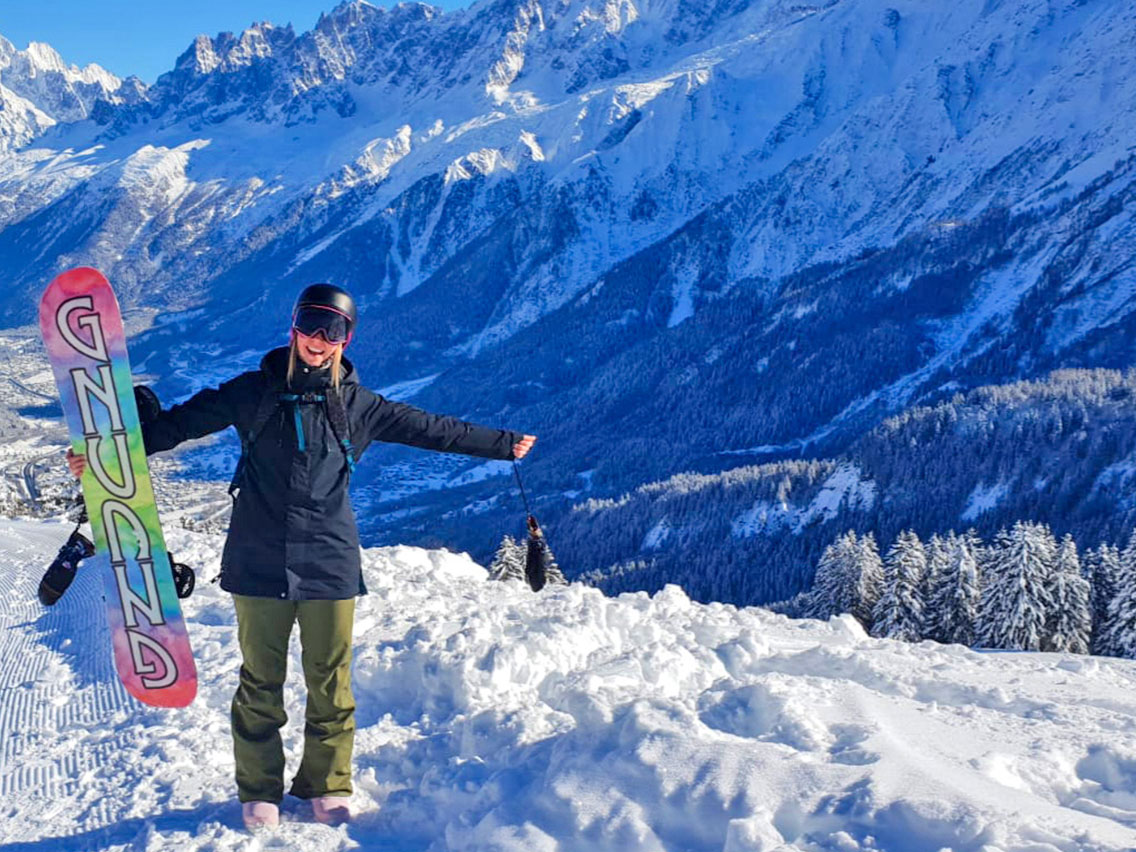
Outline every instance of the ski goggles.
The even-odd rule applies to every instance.
[[[297,311],[293,320],[293,330],[306,336],[312,337],[322,334],[327,341],[332,344],[345,343],[350,339],[350,324],[347,317],[333,309],[315,306],[304,306]]]

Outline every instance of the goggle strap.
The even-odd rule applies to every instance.
[[[349,315],[335,308],[330,306],[310,304],[306,304],[298,306],[293,316],[293,320],[304,308],[310,308],[318,310],[324,310],[332,312],[341,316],[350,324],[352,321]]]

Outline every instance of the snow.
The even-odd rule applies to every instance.
[[[669,521],[665,518],[660,518],[645,535],[642,541],[639,549],[643,551],[656,550],[661,548],[669,537],[672,531]]]
[[[377,474],[375,480],[356,492],[360,494],[371,492],[374,498],[385,504],[397,504],[408,496],[457,487],[484,480],[489,477],[511,475],[511,463],[493,460],[471,465],[470,459],[459,454],[415,454],[405,460],[385,465]]]
[[[413,397],[429,386],[441,373],[435,373],[422,377],[393,384],[380,388],[376,392],[382,396],[399,400],[403,400]]]
[[[542,162],[546,159],[544,153],[535,134],[529,131],[522,131],[519,138],[521,142],[528,150],[529,154],[534,162]]]
[[[756,500],[752,506],[731,520],[731,535],[737,538],[742,538],[772,533],[791,525],[798,511],[791,508],[787,501]]]
[[[176,205],[180,198],[186,195],[194,185],[186,176],[186,169],[192,152],[206,147],[210,144],[209,140],[193,140],[174,149],[161,148],[145,145],[126,159],[118,185],[128,190],[140,190],[140,207],[147,203],[161,209]]]
[[[679,271],[674,281],[672,294],[673,306],[667,324],[668,328],[673,328],[694,315],[694,295],[697,284],[698,269],[688,267]]]
[[[926,381],[945,368],[962,360],[969,345],[977,355],[993,345],[989,330],[993,323],[1005,324],[1024,296],[1041,276],[1052,256],[1048,251],[1023,263],[995,271],[976,282],[975,295],[959,314],[941,322],[932,324],[936,353],[917,369],[852,401],[834,417],[806,436],[780,445],[762,445],[743,449],[720,451],[724,455],[760,455],[794,451],[818,445],[834,433],[843,424],[847,424],[884,401],[889,410],[901,410],[912,403]],[[961,520],[971,520],[986,509],[977,504],[972,515],[964,513]],[[795,310],[794,317],[799,318],[809,312],[809,305]],[[788,348],[795,349],[795,341],[791,341]]]
[[[795,507],[786,500],[756,500],[750,508],[738,514],[731,522],[731,532],[734,537],[742,538],[767,534],[783,528],[797,534],[814,523],[830,521],[843,510],[866,510],[871,508],[877,497],[877,487],[874,481],[864,478],[858,466],[843,461],[825,480],[807,506]]]
[[[868,510],[874,504],[877,494],[877,487],[873,480],[865,479],[857,465],[842,462],[824,482],[820,490],[800,519],[797,527],[798,531],[818,519],[829,521],[835,518],[841,509]]]
[[[986,485],[981,483],[976,486],[968,498],[967,504],[960,516],[961,521],[972,521],[985,512],[995,508],[1001,499],[1005,497],[1009,489],[1009,484],[1005,482],[997,482],[990,485]]]
[[[1129,456],[1103,468],[1092,485],[1091,492],[1094,496],[1101,495],[1110,495],[1110,499],[1116,500],[1119,505],[1126,505],[1132,493],[1131,483],[1136,473],[1136,460]]]
[[[99,578],[83,573],[57,607],[45,611],[31,593],[38,575],[68,530],[59,522],[0,521],[0,546],[7,558],[0,585],[0,691],[0,793],[5,799],[0,848],[27,850],[414,850],[917,850],[1121,850],[1136,847],[1136,667],[1130,661],[1051,654],[976,653],[960,647],[869,639],[851,617],[797,622],[764,610],[692,603],[677,587],[610,598],[579,584],[534,595],[519,584],[488,583],[485,571],[465,555],[400,546],[364,551],[368,595],[358,602],[354,677],[357,711],[355,822],[335,829],[313,824],[305,803],[286,798],[280,830],[255,838],[238,829],[227,718],[239,663],[231,603],[209,579],[218,571],[221,537],[169,529],[170,549],[199,570],[200,584],[185,608],[201,676],[199,698],[183,712],[147,708],[130,700],[112,675]],[[293,718],[283,732],[290,767],[296,767],[302,735],[298,647],[284,698]]]
[[[475,482],[479,482],[494,476],[510,475],[512,471],[512,462],[497,460],[489,460],[463,471],[449,480],[446,487],[458,487]]]

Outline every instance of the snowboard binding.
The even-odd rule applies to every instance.
[[[92,542],[80,533],[78,527],[71,534],[66,543],[62,546],[41,580],[37,592],[40,601],[46,606],[53,606],[66,591],[74,579],[80,561],[95,554],[95,548]]]
[[[176,562],[172,554],[169,554],[172,575],[178,599],[186,599],[191,595],[195,587],[196,577],[194,570],[188,566],[184,564]]]
[[[87,520],[85,510],[82,509],[77,525],[41,579],[37,593],[39,599],[44,606],[53,606],[65,593],[73,581],[81,560],[95,554],[95,545],[79,532],[79,527]],[[173,554],[168,554],[175,589],[178,599],[187,599],[195,589],[196,575],[192,568],[176,561]]]
[[[80,560],[94,555],[95,549],[92,542],[76,530],[62,547],[40,581],[37,594],[42,604],[46,606],[53,606],[64,594],[74,580]],[[177,597],[184,600],[193,593],[196,583],[195,571],[185,564],[176,562],[170,553],[170,564]]]

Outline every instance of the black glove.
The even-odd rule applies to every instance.
[[[161,413],[161,404],[156,394],[146,385],[136,385],[134,389],[134,395],[139,416],[140,423],[145,424],[155,421]]]

